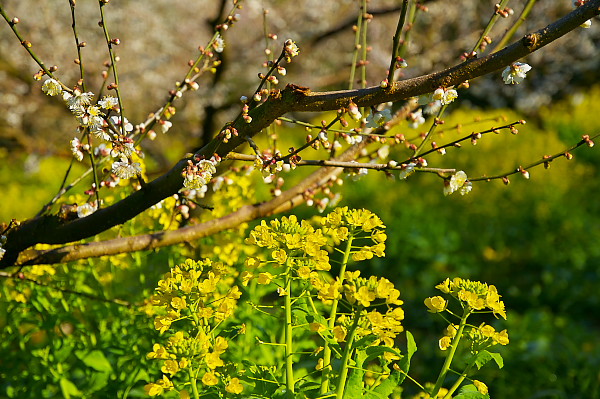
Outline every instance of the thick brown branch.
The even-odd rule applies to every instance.
[[[216,138],[197,153],[208,158],[216,153],[223,157],[229,152],[245,142],[245,137],[252,137],[271,124],[277,118],[288,112],[295,111],[327,111],[346,107],[351,99],[359,106],[369,106],[391,101],[396,101],[431,92],[440,86],[447,87],[496,71],[537,50],[580,26],[584,22],[600,13],[600,0],[591,0],[566,16],[545,28],[529,35],[503,50],[480,59],[473,59],[443,71],[399,82],[388,88],[372,87],[363,89],[329,92],[311,92],[306,88],[290,85],[285,90],[273,93],[267,101],[250,112],[253,122],[248,124],[241,120],[234,126],[241,134],[225,144]],[[184,159],[178,163],[167,173],[118,203],[98,211],[87,217],[68,222],[54,215],[44,216],[24,222],[20,227],[11,231],[4,247],[6,251],[4,258],[0,262],[0,269],[15,263],[20,252],[37,243],[47,243],[52,244],[72,242],[92,236],[131,219],[149,207],[174,194],[182,187],[183,180],[181,173],[188,159]],[[163,237],[166,233],[157,233],[156,237]]]

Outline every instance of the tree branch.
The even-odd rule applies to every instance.
[[[266,101],[251,111],[252,123],[246,123],[240,119],[234,125],[240,134],[227,143],[215,138],[196,154],[209,159],[215,153],[223,157],[243,143],[246,137],[252,137],[286,113],[294,111],[301,112],[337,110],[346,107],[352,101],[361,108],[392,101],[397,101],[432,92],[439,87],[450,87],[503,68],[559,38],[600,13],[600,0],[591,0],[559,20],[536,32],[527,35],[512,45],[498,52],[479,59],[472,59],[443,71],[398,82],[384,89],[378,86],[361,89],[325,92],[312,92],[307,88],[290,84],[282,91],[274,90]],[[0,269],[15,264],[20,252],[37,243],[59,244],[71,242],[90,237],[133,218],[144,210],[179,191],[183,184],[182,170],[187,163],[187,158],[180,161],[168,172],[121,201],[81,219],[67,221],[56,215],[47,215],[27,221],[9,232],[6,243],[3,247],[6,251],[4,258],[0,261]],[[152,234],[154,240],[170,236],[170,232]]]

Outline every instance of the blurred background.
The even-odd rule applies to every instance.
[[[431,380],[443,353],[433,349],[445,325],[427,314],[422,299],[436,294],[433,287],[445,278],[459,276],[496,285],[508,308],[508,321],[498,321],[497,329],[508,328],[511,344],[503,349],[505,368],[501,371],[484,368],[484,378],[494,398],[600,398],[600,212],[598,172],[600,157],[596,148],[578,148],[573,160],[557,159],[547,171],[541,167],[530,170],[531,180],[513,176],[508,187],[497,181],[476,184],[470,195],[443,197],[441,180],[419,173],[402,182],[371,172],[359,181],[346,180],[339,205],[370,208],[388,225],[387,257],[366,264],[362,272],[385,276],[399,287],[405,302],[406,328],[414,333],[421,350],[416,354],[414,377],[422,381]],[[456,168],[473,177],[507,172],[577,143],[583,135],[600,133],[600,56],[600,21],[594,20],[590,29],[578,29],[524,60],[534,68],[519,87],[503,85],[499,72],[471,82],[471,88],[450,107],[438,143],[461,136],[455,126],[463,124],[462,134],[477,131],[521,119],[528,120],[517,136],[502,134],[480,140],[479,145],[428,158],[431,166]],[[296,41],[302,52],[280,80],[306,86],[316,91],[347,88],[354,39],[352,28],[359,5],[357,1],[244,1],[240,21],[226,32],[222,64],[217,73],[201,81],[200,89],[179,100],[170,133],[142,144],[151,164],[150,177],[164,173],[180,156],[207,141],[239,111],[239,96],[251,94],[258,82],[257,74],[264,71],[265,30],[278,36],[270,45],[276,54],[287,37]],[[54,194],[70,161],[69,141],[75,133],[76,123],[59,99],[46,97],[32,76],[38,69],[5,24],[0,33],[0,221],[32,217]],[[145,1],[122,0],[105,7],[111,35],[122,40],[117,49],[121,87],[125,95],[125,116],[138,124],[165,101],[173,84],[187,73],[187,63],[210,38],[213,27],[230,8],[217,1]],[[457,64],[463,52],[470,51],[492,12],[494,1],[423,1],[429,12],[420,14],[413,29],[404,77],[413,77]],[[19,29],[47,65],[58,65],[60,78],[72,86],[79,78],[68,4],[45,0],[35,2],[5,0],[1,2],[9,14],[20,17]],[[399,1],[371,1],[368,6],[374,17],[369,24],[370,44],[368,85],[377,85],[388,67],[391,38],[399,13]],[[82,51],[90,89],[97,93],[107,55],[95,2],[77,2],[78,32],[88,44]],[[540,0],[513,40],[544,26],[572,10],[572,1]],[[501,20],[490,35],[495,42],[511,26],[509,20]],[[415,130],[400,125],[395,132],[413,136],[427,129],[427,124]],[[283,126],[280,135],[295,134],[302,143],[304,131]],[[301,207],[298,216],[309,217],[317,212],[315,208]],[[517,17],[526,2],[509,2]],[[299,119],[312,120],[316,115],[292,115]],[[146,286],[151,288],[156,281],[149,277]],[[150,263],[165,260],[165,253]],[[140,293],[130,292],[132,302]]]

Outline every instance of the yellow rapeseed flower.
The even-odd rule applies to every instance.
[[[216,375],[212,372],[206,372],[203,377],[202,379],[202,383],[205,385],[210,386],[218,384],[219,380]]]
[[[427,307],[429,312],[434,313],[438,313],[442,312],[446,309],[448,302],[447,300],[440,296],[433,296],[435,297],[426,298],[424,302]]]
[[[244,388],[242,384],[241,383],[239,378],[232,378],[225,388],[227,392],[234,394],[241,394]]]

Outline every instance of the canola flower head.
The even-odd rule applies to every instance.
[[[460,300],[463,307],[468,307],[475,310],[489,309],[493,312],[495,316],[499,316],[506,319],[506,312],[504,302],[500,300],[501,296],[499,295],[496,286],[476,281],[472,281],[467,279],[456,278],[452,280],[447,279],[435,287],[444,294],[450,294],[454,297]],[[428,303],[433,306],[433,299],[427,298],[432,300]],[[439,300],[435,300],[440,304]]]

